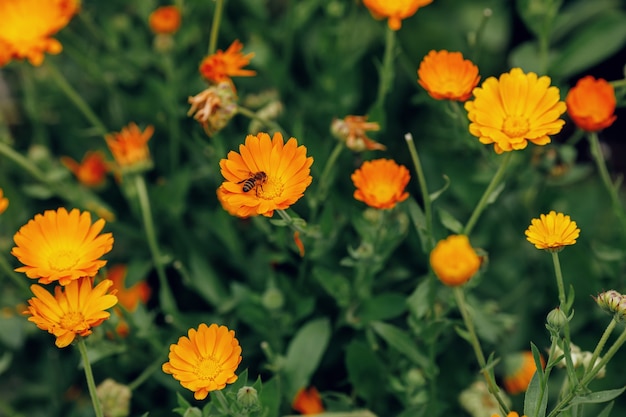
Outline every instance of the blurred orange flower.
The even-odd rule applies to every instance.
[[[319,414],[325,412],[325,408],[323,406],[319,392],[315,387],[310,387],[309,389],[301,388],[297,393],[292,403],[292,408],[301,414],[306,415],[310,415]]]
[[[544,249],[552,252],[561,250],[564,246],[576,244],[576,240],[579,236],[580,230],[575,222],[571,220],[570,216],[551,211],[547,214],[541,214],[539,219],[532,219],[531,224],[525,232],[528,241],[534,245],[538,249]]]
[[[147,144],[154,132],[154,128],[150,125],[142,132],[135,123],[131,123],[119,132],[112,133],[105,136],[107,144],[118,166],[124,170],[144,170],[150,168],[152,165],[149,148]]]
[[[452,235],[443,240],[440,240],[430,254],[430,263],[432,268],[436,275],[442,283],[448,286],[458,286],[464,284],[472,278],[480,268],[481,262],[480,258],[471,245],[469,239],[466,235]]]
[[[135,311],[140,302],[144,304],[147,302],[151,294],[151,290],[146,281],[139,281],[127,289],[125,285],[126,274],[128,269],[126,265],[118,264],[108,269],[106,277],[113,282],[112,287],[116,292],[119,301],[119,305],[123,307],[128,311],[131,312]]]
[[[235,40],[226,51],[219,50],[215,53],[204,58],[199,67],[200,74],[209,82],[213,84],[217,84],[221,82],[228,82],[234,87],[231,77],[253,76],[257,74],[254,70],[242,69],[249,64],[251,59],[255,53],[244,54],[240,52],[243,48],[243,44],[239,40]]]
[[[494,151],[499,154],[510,151],[525,149],[529,141],[537,145],[544,145],[550,142],[550,136],[559,133],[566,121],[558,118],[566,111],[566,104],[560,100],[558,87],[550,86],[551,79],[546,76],[539,77],[533,72],[526,74],[519,68],[514,68],[508,73],[502,74],[499,79],[491,76],[483,82],[481,86],[473,90],[474,100],[465,102],[465,108],[468,112],[468,117],[471,122],[469,129],[471,134],[479,138],[480,142],[484,144],[494,144]]]
[[[402,20],[414,15],[418,9],[432,3],[433,0],[363,0],[363,4],[367,7],[375,18],[387,18],[389,28],[395,31],[399,30],[402,24]]]
[[[57,54],[62,51],[62,43],[50,37],[68,24],[71,19],[78,11],[80,4],[79,0],[22,0],[16,1],[2,0],[0,4],[0,23],[1,27],[0,34],[0,67],[5,65],[13,59],[28,59],[32,65],[40,66],[44,59],[44,53]]]
[[[307,149],[304,145],[298,146],[296,138],[290,138],[285,144],[281,134],[277,132],[272,138],[266,133],[260,133],[256,135],[248,135],[245,140],[245,144],[239,145],[239,153],[233,151],[229,152],[227,158],[220,161],[221,172],[225,179],[218,190],[218,198],[225,210],[239,217],[247,217],[259,215],[271,217],[275,210],[285,210],[301,198],[304,192],[313,180],[309,173],[314,158],[306,156]]]
[[[466,101],[471,95],[474,88],[478,83],[480,79],[477,66],[473,64],[470,60],[464,59],[460,52],[450,52],[446,50],[438,51],[431,50],[424,58],[420,64],[418,71],[418,82],[428,93],[433,98],[439,100],[447,100]]]
[[[367,122],[367,116],[348,115],[343,119],[334,119],[331,124],[331,133],[338,139],[346,144],[346,147],[355,152],[362,152],[366,150],[385,150],[386,146],[373,140],[366,135],[366,131],[376,131],[380,130],[380,125],[375,122]]]
[[[111,280],[103,280],[94,289],[91,277],[83,277],[69,283],[66,287],[56,286],[54,296],[41,286],[37,285],[30,285],[35,296],[28,301],[29,306],[25,314],[30,315],[28,320],[36,324],[38,328],[45,330],[57,337],[55,344],[60,348],[68,346],[78,336],[86,336],[92,333],[92,328],[97,326],[110,317],[110,313],[106,311],[117,303],[117,297],[108,291],[112,284]]]
[[[98,150],[93,152],[87,152],[80,163],[69,157],[61,157],[61,162],[75,175],[79,182],[88,187],[100,187],[105,183],[108,170],[104,154]]]
[[[568,93],[566,100],[568,114],[578,127],[586,131],[598,131],[611,126],[616,119],[614,114],[616,106],[616,98],[614,89],[610,83],[603,79],[596,79],[592,76],[586,76],[576,82],[578,83]]]
[[[9,204],[9,200],[5,197],[4,198],[3,190],[4,189],[0,188],[0,214],[2,214],[7,208]]]
[[[379,209],[391,209],[398,203],[408,199],[409,193],[404,191],[410,179],[410,174],[407,168],[402,165],[398,165],[395,161],[387,159],[376,159],[378,160],[366,161],[350,176],[356,188],[354,195],[355,199],[363,202],[371,207]]]
[[[507,392],[513,395],[519,394],[526,391],[531,380],[537,369],[532,352],[530,351],[524,351],[506,357],[504,363],[506,370],[506,374],[503,380],[503,385]],[[545,367],[545,362],[542,356],[540,358],[542,367]]]
[[[507,416],[505,417],[520,417],[518,413],[516,412],[509,412]],[[498,414],[494,414],[490,417],[501,417]],[[522,417],[526,417],[524,414]]]
[[[181,22],[181,14],[177,6],[170,5],[172,6],[163,6],[159,7],[152,12],[149,17],[149,26],[153,33],[158,34],[172,34],[179,30]]]
[[[77,209],[73,209],[68,213],[64,207],[57,210],[47,210],[43,214],[38,214],[25,225],[21,227],[14,237],[16,245],[11,252],[24,266],[14,269],[18,272],[24,272],[29,278],[38,279],[41,284],[48,284],[54,281],[58,281],[60,285],[67,285],[73,281],[85,276],[93,277],[107,262],[98,258],[111,251],[114,240],[111,233],[100,234],[105,224],[105,220],[101,219],[92,224],[90,212],[81,212]]]

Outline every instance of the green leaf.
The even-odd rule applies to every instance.
[[[445,183],[443,187],[442,187],[438,190],[434,192],[430,193],[430,197],[432,203],[433,202],[444,192],[449,188],[450,184],[451,183],[449,178],[447,175],[443,175],[443,176]]]
[[[524,414],[528,417],[545,417],[548,398],[548,384],[546,384],[544,389],[541,385],[539,374],[536,372],[533,376],[526,392],[524,400]]]
[[[580,396],[576,396],[568,405],[565,409],[567,409],[573,406],[583,404],[597,403],[601,403],[611,401],[619,396],[626,390],[626,386],[619,389],[608,390],[596,392]]]
[[[387,371],[379,359],[369,347],[365,343],[357,341],[352,341],[348,346],[346,350],[346,357],[345,361],[350,385],[358,396],[364,399],[370,404],[374,404],[382,398],[383,392],[381,389],[380,380],[386,380]]]
[[[420,241],[421,246],[425,251],[428,247],[429,249],[426,223],[426,219],[424,213],[421,208],[413,198],[410,198],[406,200],[404,207],[407,207],[409,216],[418,234]]]
[[[599,417],[609,417],[610,413],[612,410],[614,403],[615,402],[611,402],[596,416]]]
[[[274,377],[268,381],[262,383],[262,387],[259,391],[259,398],[263,411],[263,415],[270,416],[275,416],[279,415],[280,403],[280,392],[278,378]]]
[[[531,349],[537,372],[539,374],[540,380],[545,386],[544,377],[544,371],[541,360],[541,355],[539,350],[535,344],[531,342]]]
[[[558,13],[562,0],[541,1],[531,0],[517,0],[517,9],[527,28],[537,37],[547,36],[553,24],[554,19]]]
[[[393,348],[403,354],[427,373],[432,370],[432,367],[425,355],[424,355],[417,349],[415,341],[410,337],[408,333],[395,326],[382,322],[371,322],[370,325],[375,332]]]
[[[431,289],[433,280],[427,277],[423,277],[411,295],[408,297],[406,302],[411,313],[418,319],[424,318],[428,313],[430,309],[429,306],[429,296]]]
[[[620,0],[596,0],[592,1],[584,0],[579,0],[574,2],[570,2],[563,7],[558,14],[555,19],[553,30],[551,36],[551,40],[553,44],[569,36],[581,27],[587,22],[606,12],[610,9],[618,9],[620,6]]]
[[[312,272],[312,273],[315,278],[329,295],[332,296],[340,307],[347,307],[350,302],[350,283],[347,277],[344,275],[327,268],[319,267],[315,267]]]
[[[463,225],[447,211],[440,208],[438,211],[441,223],[446,228],[454,233],[459,234],[463,231]]]
[[[397,293],[387,293],[374,296],[364,301],[358,312],[359,317],[364,324],[378,320],[385,320],[397,317],[406,311],[406,298],[404,295]]]

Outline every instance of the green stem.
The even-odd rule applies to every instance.
[[[614,317],[603,333],[597,345],[592,354],[588,367],[585,371],[585,375],[583,375],[583,380],[587,373],[589,373],[593,370],[595,363],[604,347],[610,335],[616,326],[617,322]]]
[[[22,65],[19,73],[23,94],[23,105],[31,126],[32,126],[32,133],[33,143],[41,145],[48,145],[48,137],[46,128],[44,125],[40,116],[41,111],[39,105],[41,102],[38,97],[38,93],[35,84],[35,80],[34,73],[35,69],[28,65]]]
[[[216,0],[216,6],[213,18],[210,35],[209,46],[208,51],[208,55],[211,55],[215,53],[217,48],[217,41],[221,19],[223,12],[224,4],[224,0]]]
[[[4,271],[6,276],[8,276],[19,288],[27,293],[29,292],[29,286],[22,276],[14,271],[5,257],[0,253],[0,269]]]
[[[309,232],[306,229],[302,227],[284,210],[276,209],[278,210],[275,210],[279,215],[286,223],[292,230],[297,231],[305,235]]]
[[[498,169],[474,210],[468,222],[461,233],[469,236],[478,219],[488,203],[492,193],[499,184],[504,176],[509,163],[513,154],[513,150],[504,156]]]
[[[557,283],[559,300],[560,305],[559,307],[566,317],[569,315],[569,310],[565,292],[564,283],[559,259],[558,252],[551,252],[555,274],[556,279]]]
[[[214,397],[218,402],[223,409],[222,411],[228,415],[232,414],[231,413],[230,407],[227,400],[225,396],[221,390],[214,390],[216,391],[212,391],[212,393]]]
[[[416,173],[417,175],[423,202],[426,221],[426,229],[428,236],[429,248],[424,248],[426,252],[430,252],[434,246],[434,241],[432,221],[432,203],[428,189],[425,176],[422,167],[419,157],[412,135],[408,132],[405,137]]]
[[[138,377],[126,386],[132,391],[137,388],[144,382],[156,371],[160,369],[164,361],[164,357],[160,356],[159,358],[146,368],[143,371]]]
[[[143,221],[147,239],[159,281],[160,287],[159,296],[160,300],[160,304],[164,311],[169,314],[175,314],[177,311],[176,303],[169,286],[162,259],[158,245],[150,206],[150,202],[144,178],[141,174],[134,174],[133,177],[139,201]]]
[[[384,108],[385,100],[386,96],[392,85],[395,71],[394,72],[395,44],[395,31],[387,27],[386,29],[385,44],[382,66],[380,70],[380,77],[376,101],[368,113],[372,120],[378,120],[382,127],[386,124]]]
[[[11,147],[4,142],[0,141],[0,155],[3,155],[15,163],[21,168],[35,178],[38,181],[50,185],[51,183],[45,175],[30,161],[25,157],[16,151]]]
[[[261,123],[275,132],[280,132],[283,136],[287,136],[285,131],[276,121],[264,118],[260,116],[255,112],[238,104],[237,108],[237,112],[253,120],[255,120]]]
[[[92,370],[88,356],[87,351],[86,345],[83,337],[79,335],[77,344],[83,361],[84,369],[88,387],[94,410],[97,417],[104,417],[103,411],[99,399],[97,395],[96,386],[93,375]]]
[[[330,185],[331,175],[333,169],[336,164],[339,157],[345,146],[344,142],[338,141],[327,160],[318,181],[319,185],[314,200],[311,202],[313,207],[312,206],[311,222],[314,223],[317,215],[317,210],[321,203],[325,200],[328,189]]]
[[[501,409],[506,416],[510,411],[507,405],[499,394],[500,390],[497,386],[491,372],[486,367],[487,363],[479,341],[471,318],[468,311],[464,296],[463,289],[461,286],[455,286],[453,290],[458,307],[470,337],[470,342],[473,348],[477,360],[481,369],[481,372],[487,383],[490,393],[495,397],[499,404]]]
[[[174,66],[172,60],[172,56],[168,52],[163,55],[163,58],[162,64],[167,86],[169,87],[168,93],[170,99],[166,106],[169,114],[168,119],[169,140],[170,150],[169,154],[170,160],[170,173],[175,173],[179,163],[180,157],[181,139],[180,126],[178,122],[178,116],[177,112],[178,102],[176,92],[175,90],[177,85]]]

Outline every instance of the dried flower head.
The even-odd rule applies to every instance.
[[[544,145],[550,142],[550,136],[560,132],[565,122],[559,118],[566,110],[566,104],[560,100],[558,87],[550,86],[551,79],[546,76],[539,77],[533,72],[526,74],[519,68],[514,68],[508,73],[502,74],[499,79],[491,76],[483,82],[481,86],[473,90],[474,100],[465,102],[465,108],[468,112],[468,117],[471,122],[469,129],[471,134],[479,138],[480,142],[484,144],[494,144],[494,151],[499,154],[514,150],[520,150],[526,148],[529,141],[536,145]]]
[[[539,219],[532,219],[531,224],[525,232],[527,239],[530,243],[534,244],[537,249],[544,249],[550,251],[560,251],[564,246],[575,244],[581,230],[577,228],[576,222],[572,221],[569,216],[552,211],[546,215],[541,214]]]
[[[388,27],[395,31],[399,30],[402,24],[402,20],[412,16],[416,13],[418,9],[432,3],[433,0],[363,0],[363,4],[368,8],[373,16],[378,19],[388,18]]]
[[[380,125],[375,122],[367,122],[367,116],[348,115],[343,119],[333,119],[330,130],[334,137],[345,143],[348,148],[355,152],[362,152],[368,150],[385,150],[386,146],[373,140],[366,135],[367,131],[376,131],[380,130]]]
[[[37,285],[31,285],[31,289],[35,296],[28,301],[29,305],[28,310],[25,314],[30,315],[28,320],[36,324],[38,328],[45,330],[56,336],[56,346],[60,348],[68,346],[77,336],[86,336],[92,333],[92,328],[97,326],[110,317],[110,313],[106,311],[117,303],[117,297],[111,293],[107,293],[112,284],[111,280],[103,280],[94,289],[91,277],[83,277],[72,281],[64,287],[56,285],[54,296],[41,286]]]
[[[576,125],[580,128],[586,131],[598,131],[606,128],[613,124],[616,118],[614,114],[616,106],[616,98],[613,86],[605,80],[600,78],[596,80],[593,76],[585,76],[569,91],[566,98],[567,112]]]
[[[319,392],[315,387],[311,387],[308,389],[302,388],[298,390],[292,404],[293,409],[304,415],[311,415],[324,413],[325,411]]]
[[[428,93],[433,98],[439,100],[447,100],[466,101],[471,95],[474,88],[478,83],[480,79],[477,66],[473,64],[470,60],[464,59],[460,52],[438,51],[431,50],[421,62],[418,71],[418,82]]]
[[[481,266],[481,260],[471,245],[467,236],[463,235],[452,235],[443,240],[440,240],[430,254],[430,264],[436,275],[442,283],[448,286],[458,286],[464,284],[474,276]]]
[[[149,26],[153,33],[158,34],[172,34],[178,31],[181,23],[181,13],[177,6],[170,5],[172,6],[163,6],[159,7],[152,12],[149,17]]]
[[[366,161],[350,176],[356,188],[354,195],[355,199],[363,202],[371,207],[379,209],[390,209],[395,207],[399,203],[407,199],[409,195],[405,190],[410,178],[409,170],[405,166],[397,164],[395,161],[387,159],[376,159],[378,160]]]
[[[13,1],[5,0],[0,2],[0,19],[1,23],[0,38],[0,67],[5,65],[13,59],[28,59],[32,65],[40,66],[44,59],[44,53],[57,54],[62,51],[62,44],[51,36],[64,28],[78,11],[80,4],[78,0],[25,0]]]
[[[230,120],[237,112],[237,97],[230,83],[226,82],[222,82],[216,85],[211,86],[195,96],[187,98],[191,106],[187,114],[189,116],[193,115],[194,119],[200,123],[208,136],[211,136],[225,127]]]
[[[211,84],[217,84],[222,82],[226,82],[230,83],[234,91],[234,87],[231,77],[244,77],[256,75],[256,71],[242,68],[249,65],[251,59],[255,53],[242,54],[243,45],[239,40],[235,40],[226,51],[219,50],[215,53],[204,58],[199,67],[200,74]]]
[[[506,373],[503,382],[504,387],[509,394],[515,395],[526,391],[531,380],[537,370],[532,351],[524,351],[506,357],[504,362],[506,370]],[[545,367],[545,360],[540,356],[542,367]]]
[[[80,163],[69,157],[61,157],[62,164],[68,168],[76,177],[80,183],[88,187],[98,188],[104,185],[106,181],[106,175],[108,171],[108,167],[103,153],[99,151],[95,151],[91,152],[87,152]]]
[[[178,343],[170,345],[169,361],[163,364],[162,368],[163,372],[170,374],[186,388],[194,392],[194,399],[199,400],[205,399],[210,391],[220,390],[237,380],[236,370],[242,358],[241,354],[242,350],[234,332],[226,327],[215,324],[207,325],[202,322],[197,330],[193,328],[189,329],[188,336],[179,337]]]
[[[46,210],[43,215],[38,214],[15,234],[14,239],[16,245],[11,252],[24,266],[14,269],[18,272],[24,272],[29,278],[38,279],[40,283],[45,284],[57,281],[62,285],[66,285],[73,281],[85,276],[92,277],[96,275],[99,269],[105,265],[106,261],[98,259],[112,249],[113,239],[111,233],[100,234],[105,224],[105,220],[101,219],[92,224],[90,212],[81,212],[77,209],[73,209],[68,213],[64,207],[57,210]]]
[[[122,171],[131,172],[135,172],[144,171],[152,167],[152,162],[148,145],[147,144],[154,132],[154,128],[150,125],[142,132],[135,123],[130,123],[119,132],[115,132],[105,136],[107,144],[118,166]]]

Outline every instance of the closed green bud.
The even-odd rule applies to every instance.
[[[258,407],[259,403],[257,391],[255,388],[248,386],[243,386],[237,393],[237,401],[240,406],[245,409],[255,409]]]
[[[546,319],[547,323],[546,327],[550,330],[559,333],[564,327],[567,324],[568,320],[565,314],[561,309],[557,307],[549,312]]]
[[[202,417],[202,410],[196,407],[190,407],[184,412],[183,417]]]

